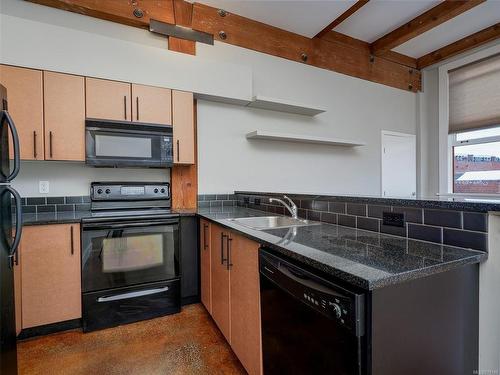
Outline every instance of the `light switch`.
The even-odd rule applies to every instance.
[[[39,181],[39,193],[42,194],[48,194],[49,192],[49,181]]]

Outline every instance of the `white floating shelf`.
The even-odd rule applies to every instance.
[[[314,136],[304,135],[290,134],[276,133],[264,131],[254,131],[246,134],[246,139],[259,140],[268,140],[290,142],[302,143],[317,144],[323,144],[327,145],[348,147],[363,146],[367,143],[357,141],[335,138],[327,138]]]
[[[290,113],[303,115],[308,116],[313,116],[322,113],[326,110],[306,105],[291,102],[280,99],[271,98],[258,95],[253,97],[253,100],[246,105],[249,107],[270,110]]]

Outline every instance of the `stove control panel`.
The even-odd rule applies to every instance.
[[[145,184],[135,183],[97,183],[95,182],[91,184],[91,189],[90,193],[92,201],[110,201],[133,200],[145,200],[168,199],[170,198],[170,187],[169,183],[149,183]]]

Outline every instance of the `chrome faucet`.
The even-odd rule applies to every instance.
[[[289,204],[282,200],[277,198],[269,198],[270,203],[274,202],[278,202],[282,204],[290,213],[292,217],[292,218],[297,219],[298,217],[298,210],[296,205],[288,196],[284,195],[283,198],[287,200]]]

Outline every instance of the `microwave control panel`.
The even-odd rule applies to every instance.
[[[164,136],[162,138],[161,136],[160,152],[161,154],[160,158],[162,163],[172,163],[173,161],[173,150],[172,137]]]

